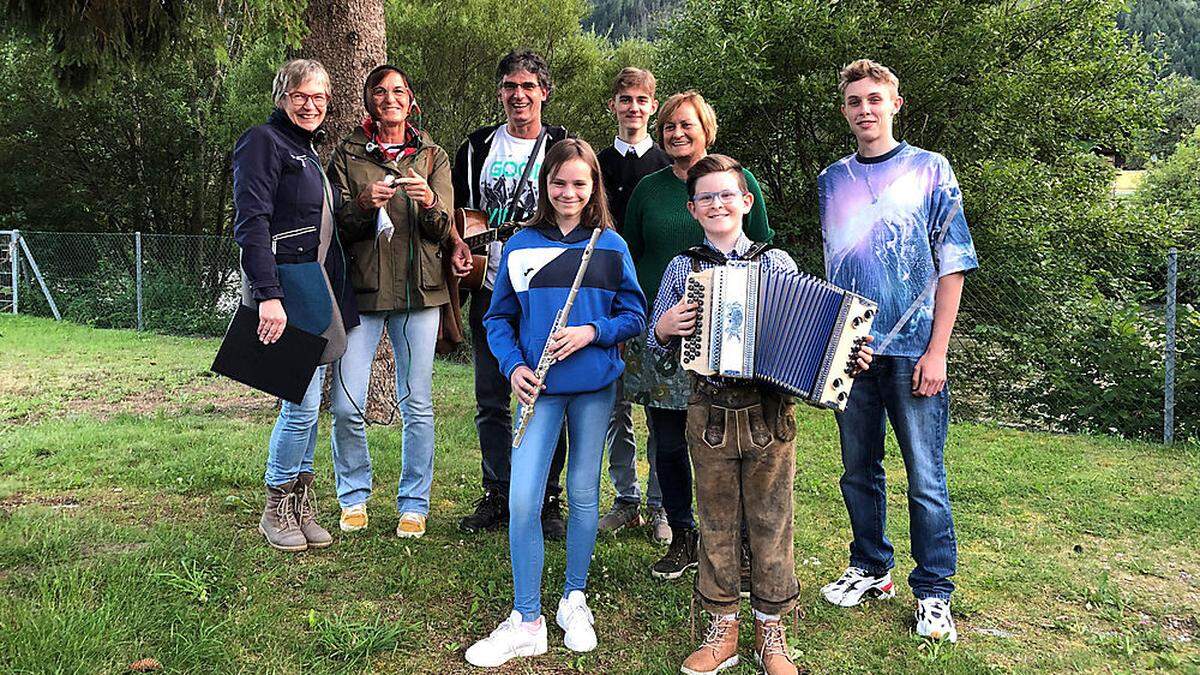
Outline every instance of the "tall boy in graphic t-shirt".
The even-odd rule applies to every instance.
[[[885,533],[886,497],[883,452],[887,420],[891,422],[907,470],[911,546],[916,565],[908,580],[917,602],[917,632],[924,636],[957,640],[950,607],[957,552],[943,457],[947,428],[946,352],[959,304],[965,274],[978,265],[962,207],[962,197],[954,174],[945,157],[895,140],[891,121],[902,105],[897,77],[883,65],[864,59],[848,65],[840,74],[841,109],[857,139],[858,151],[825,169],[817,178],[827,280],[879,302],[879,312],[873,326],[875,358],[870,370],[857,379],[845,412],[838,415],[844,471],[840,483],[853,530],[849,566],[841,578],[821,588],[825,598],[836,605],[851,607],[870,597],[893,598],[893,548]]]

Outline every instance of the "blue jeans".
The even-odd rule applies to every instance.
[[[331,396],[333,419],[332,444],[338,501],[343,508],[367,502],[372,490],[372,472],[364,421],[361,413],[365,412],[372,362],[385,327],[392,345],[395,358],[396,390],[403,421],[402,466],[397,495],[398,512],[429,513],[429,498],[433,475],[434,457],[434,419],[432,399],[432,373],[439,316],[438,307],[410,311],[364,312],[360,313],[360,325],[348,331],[346,352],[334,366]]]
[[[514,580],[514,608],[527,621],[534,621],[541,613],[541,585],[544,557],[541,517],[543,498],[552,460],[565,415],[568,429],[569,449],[567,455],[567,498],[569,506],[566,540],[566,577],[563,598],[575,590],[585,590],[588,571],[595,545],[599,515],[599,484],[604,445],[604,432],[612,412],[616,383],[598,391],[571,395],[540,395],[521,444],[512,450],[512,466],[509,495],[509,537],[511,564]]]
[[[916,358],[877,356],[868,371],[856,379],[845,413],[837,414],[844,470],[839,484],[851,519],[853,541],[850,547],[850,563],[878,576],[894,567],[893,547],[886,534],[886,481],[883,463],[886,423],[890,419],[907,472],[911,547],[916,566],[907,580],[916,598],[938,597],[948,599],[955,587],[950,578],[956,572],[957,548],[943,458],[948,424],[949,385],[933,397],[915,397],[911,392]]]
[[[279,487],[295,479],[302,472],[313,473],[313,462],[318,425],[318,416],[325,365],[317,368],[300,404],[282,401],[281,409],[269,440],[268,454],[264,479],[265,484],[272,487]]]
[[[606,435],[606,444],[609,454],[608,473],[617,495],[615,501],[619,502],[637,504],[641,503],[641,494],[639,489],[636,464],[636,444],[634,436],[632,413],[632,403],[624,398],[623,379],[618,379],[617,384],[616,399]],[[653,433],[647,438],[647,453],[649,464],[646,495],[646,506],[653,509],[662,506],[662,499],[655,466],[655,453]]]

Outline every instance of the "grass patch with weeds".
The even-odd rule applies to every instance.
[[[435,373],[437,463],[428,536],[418,541],[396,539],[394,497],[402,444],[399,425],[369,429],[377,489],[370,502],[371,528],[353,536],[337,532],[326,418],[322,417],[317,466],[322,522],[335,533],[335,546],[324,551],[287,556],[265,547],[257,531],[266,440],[274,414],[273,401],[206,373],[217,342],[101,330],[5,315],[0,326],[0,672],[120,672],[138,658],[155,657],[168,672],[324,672],[467,673],[462,651],[506,616],[512,598],[506,532],[464,536],[455,527],[478,495],[479,469],[470,369],[439,361]],[[797,663],[813,672],[1186,671],[1200,670],[1200,557],[1193,540],[1200,527],[1200,453],[1195,446],[1168,448],[1101,437],[1038,435],[967,424],[953,425],[946,453],[960,554],[955,605],[961,639],[956,646],[914,638],[905,576],[911,569],[903,466],[890,438],[887,455],[890,534],[896,547],[898,599],[847,610],[826,605],[816,590],[844,567],[850,530],[837,483],[840,467],[835,424],[822,410],[800,410],[795,491],[797,575],[801,584],[799,629],[788,634]],[[589,600],[598,619],[600,648],[584,656],[567,651],[553,625],[549,655],[513,664],[499,672],[667,673],[689,652],[689,582],[661,583],[645,569],[662,552],[639,531],[600,538],[590,576]],[[566,566],[562,544],[547,545],[544,604],[552,615]],[[747,665],[753,630],[748,621],[741,638]],[[605,507],[613,494],[605,477]]]

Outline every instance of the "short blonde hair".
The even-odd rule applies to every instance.
[[[612,95],[614,99],[622,90],[640,88],[647,91],[652,98],[655,94],[656,78],[649,70],[633,67],[625,67],[617,75],[612,86]]]
[[[875,61],[868,59],[858,59],[846,66],[840,71],[838,87],[839,95],[844,97],[845,91],[849,84],[864,79],[868,78],[877,83],[886,85],[891,88],[893,95],[899,96],[899,81],[896,75],[887,67]]]
[[[711,147],[714,143],[717,135],[718,127],[715,111],[699,92],[693,89],[671,95],[661,107],[658,114],[657,127],[658,136],[661,142],[663,138],[663,127],[683,105],[690,104],[696,112],[702,129],[706,137],[706,147]]]
[[[286,96],[288,92],[301,85],[310,78],[317,78],[324,81],[324,88],[327,95],[332,95],[330,79],[326,70],[319,61],[311,59],[292,59],[282,65],[274,78],[272,90],[273,102],[277,105]]]

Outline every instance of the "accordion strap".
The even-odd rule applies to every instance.
[[[700,244],[687,249],[682,253],[692,259],[692,272],[700,272],[700,262],[706,262],[718,266],[725,265],[728,261],[725,255],[705,244]],[[771,244],[763,242],[752,243],[742,260],[753,261],[770,249],[775,248]]]

